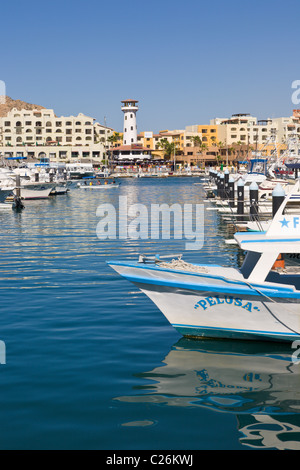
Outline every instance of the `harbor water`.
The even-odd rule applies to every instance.
[[[25,201],[24,211],[1,210],[0,281],[1,302],[0,339],[5,346],[0,367],[0,449],[90,449],[201,450],[222,449],[237,450],[260,449],[300,449],[300,410],[299,365],[293,359],[294,350],[290,344],[221,340],[194,340],[181,338],[152,302],[134,286],[116,274],[107,264],[107,260],[136,259],[139,254],[183,254],[183,259],[189,262],[239,266],[244,256],[235,245],[225,245],[224,239],[232,236],[232,227],[224,223],[216,211],[204,211],[205,245],[199,250],[185,250],[185,239],[98,239],[96,232],[99,217],[96,213],[98,206],[105,203],[118,208],[120,196],[127,196],[128,204],[141,203],[150,209],[151,204],[204,204],[204,192],[197,178],[134,178],[122,180],[119,188],[99,191],[72,187],[68,194],[52,197],[47,200]]]

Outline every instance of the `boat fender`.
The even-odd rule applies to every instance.
[[[279,269],[284,269],[285,267],[285,262],[284,255],[282,254],[280,254],[274,264],[272,268],[272,269],[281,268]]]

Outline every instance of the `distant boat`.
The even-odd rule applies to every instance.
[[[117,188],[119,187],[119,183],[96,184],[92,184],[86,183],[87,184],[78,183],[77,185],[79,188],[88,189],[98,190],[107,189]]]

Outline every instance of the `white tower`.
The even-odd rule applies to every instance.
[[[136,113],[138,110],[137,102],[139,101],[130,99],[131,100],[127,100],[121,101],[122,105],[121,109],[124,113],[123,139],[123,145],[129,145],[137,143],[137,132],[136,117]]]

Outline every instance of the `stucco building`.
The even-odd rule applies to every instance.
[[[108,143],[108,138],[113,132],[113,130],[96,122],[94,118],[87,116],[81,113],[76,116],[63,116],[57,117],[52,109],[19,110],[14,108],[3,117],[0,117],[0,151],[2,155],[15,157],[22,156],[26,156],[34,158],[48,157],[52,161],[73,161],[76,159],[87,159],[99,162],[105,159],[105,154]]]

